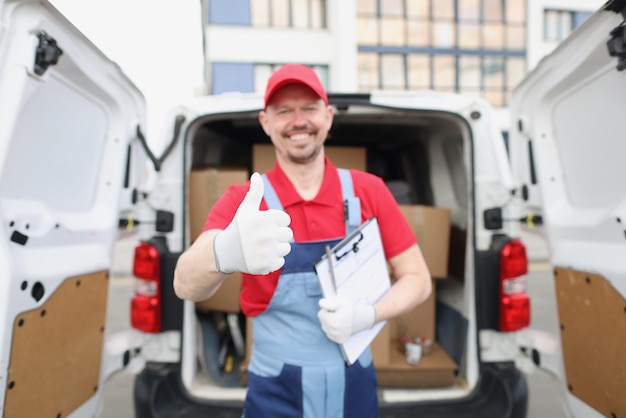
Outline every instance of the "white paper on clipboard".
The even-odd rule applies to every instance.
[[[379,300],[389,289],[391,284],[377,219],[374,216],[360,226],[343,240],[330,249],[331,260],[325,255],[314,265],[324,297],[328,298],[337,296],[347,298],[354,302],[373,304]],[[353,364],[374,339],[387,322],[382,321],[370,329],[356,333],[340,345],[344,358],[349,365]]]

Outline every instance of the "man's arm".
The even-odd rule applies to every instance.
[[[174,291],[179,298],[198,302],[210,298],[219,288],[228,275],[217,271],[215,259],[215,254],[213,246],[215,236],[223,230],[214,229],[206,231],[199,236],[189,248],[180,257],[177,263],[174,274]]]
[[[375,304],[376,318],[376,322],[390,319],[400,315],[409,311],[427,299],[431,292],[432,283],[431,276],[421,251],[416,243],[406,250],[388,260],[391,268],[392,275],[395,279],[395,282],[383,298]]]
[[[319,305],[318,318],[324,331],[329,339],[338,343],[343,343],[352,335],[362,330],[371,328],[376,323],[393,318],[409,311],[427,299],[431,292],[431,277],[418,244],[414,244],[408,249],[388,260],[391,267],[395,282],[383,297],[375,305],[355,303],[346,298],[321,299]]]
[[[264,183],[259,173],[253,173],[248,191],[238,208],[231,223],[223,230],[219,229],[208,230],[200,235],[187,251],[180,256],[174,273],[174,291],[179,298],[195,301],[205,300],[215,293],[228,274],[238,271],[245,273],[263,275],[281,268],[284,264],[284,256],[290,252],[291,247],[290,242],[293,237],[293,231],[289,228],[290,218],[286,212],[278,210],[261,211],[260,206],[264,192]]]

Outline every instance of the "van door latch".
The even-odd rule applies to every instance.
[[[63,50],[58,46],[56,40],[43,31],[42,31],[37,34],[39,41],[39,43],[36,50],[35,59],[34,71],[37,75],[42,76],[50,65],[56,65],[60,56],[63,54]]]

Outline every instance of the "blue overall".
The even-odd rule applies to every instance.
[[[373,418],[378,416],[377,383],[370,350],[366,350],[352,366],[347,367],[338,345],[326,337],[317,316],[322,293],[313,265],[324,253],[326,245],[332,245],[339,240],[292,243],[292,250],[287,256],[275,291],[266,310],[252,319],[253,348],[248,373],[248,388],[243,417],[251,418]],[[346,234],[359,225],[361,218],[359,201],[354,196],[351,177],[348,170],[339,169],[343,198],[346,203]],[[267,177],[263,176],[265,184],[264,197],[270,209],[283,209]]]

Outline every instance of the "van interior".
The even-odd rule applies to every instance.
[[[442,398],[452,398],[466,395],[476,383],[476,342],[468,331],[472,293],[464,287],[473,282],[473,274],[466,273],[465,260],[471,255],[470,237],[467,233],[471,217],[471,153],[469,128],[460,117],[444,112],[401,110],[363,104],[335,104],[335,118],[326,146],[326,152],[337,167],[362,169],[380,176],[395,196],[417,237],[433,277],[433,293],[426,302],[403,316],[388,322],[371,346],[380,389],[381,403]],[[208,116],[193,123],[187,136],[187,178],[189,225],[183,242],[191,243],[201,231],[210,207],[229,184],[246,182],[253,171],[264,171],[274,166],[275,156],[270,140],[260,128],[256,111]],[[193,395],[205,399],[241,400],[245,398],[246,370],[250,347],[250,324],[239,310],[238,299],[241,278],[235,272],[211,299],[195,304],[195,335],[185,335],[183,343],[194,347],[184,352],[195,354],[183,358],[183,368],[190,371],[184,383]],[[417,364],[408,363],[403,343],[417,339],[422,346],[422,356]]]

